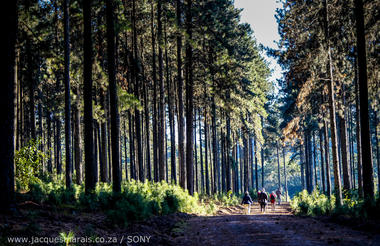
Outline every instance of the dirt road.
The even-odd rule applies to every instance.
[[[183,230],[183,234],[175,238],[174,245],[267,245],[294,245],[298,246],[321,245],[380,245],[380,234],[374,235],[369,233],[353,230],[349,228],[332,223],[312,218],[306,218],[295,216],[290,213],[288,204],[278,206],[275,211],[268,208],[266,214],[261,214],[256,203],[250,215],[243,214],[243,207],[237,207],[222,209],[217,216],[199,217],[194,217],[187,221],[187,225]]]

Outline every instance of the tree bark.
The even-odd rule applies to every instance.
[[[322,193],[325,193],[326,191],[325,171],[324,158],[323,138],[323,130],[322,127],[319,131],[320,149],[320,156],[321,170],[321,174],[320,178],[322,183]]]
[[[146,167],[147,177],[148,181],[152,181],[152,176],[151,157],[150,138],[150,128],[149,109],[149,105],[148,98],[149,96],[147,87],[145,82],[143,83],[144,97],[145,125],[146,131],[145,129],[146,145]]]
[[[158,79],[159,87],[159,95],[160,93],[159,102],[159,107],[158,134],[158,138],[159,170],[159,180],[165,180],[165,162],[166,158],[165,153],[165,113],[164,87],[163,74],[163,65],[162,44],[163,46],[162,37],[162,23],[161,19],[162,9],[162,0],[158,0],[157,8],[158,40],[158,52],[159,72],[158,70],[159,76],[159,81]]]
[[[193,124],[194,134],[193,132],[194,140],[194,179],[195,181],[194,186],[194,190],[199,193],[198,176],[198,164],[197,147],[197,140],[196,117],[196,111],[194,108],[194,117]]]
[[[178,159],[179,159],[180,177],[180,185],[182,188],[186,188],[186,180],[185,157],[185,149],[184,138],[185,140],[184,131],[184,119],[183,115],[184,115],[183,109],[184,105],[183,100],[183,91],[182,68],[182,58],[181,54],[182,48],[182,36],[181,32],[182,24],[182,0],[176,0],[176,16],[178,29],[177,36],[177,80],[178,86],[177,90],[178,96],[178,150],[179,154]],[[207,161],[206,164],[207,166]]]
[[[65,142],[66,164],[66,188],[69,189],[72,185],[72,167],[71,136],[71,109],[70,86],[70,26],[69,22],[70,22],[69,10],[70,0],[64,0],[63,4],[64,14],[64,73],[65,95]]]
[[[15,117],[15,113],[14,109],[15,105],[15,84],[15,47],[17,31],[17,1],[12,1],[1,8],[4,22],[3,33],[6,40],[6,45],[2,46],[1,57],[5,60],[6,64],[1,67],[2,74],[5,78],[6,81],[1,83],[0,98],[0,105],[2,105],[5,114],[0,119],[0,135],[2,142],[2,146],[0,150],[1,165],[0,166],[0,196],[3,200],[0,204],[0,212],[7,212],[14,206],[14,188],[15,184],[14,179],[14,137]]]
[[[305,164],[304,159],[304,150],[302,149],[302,145],[299,146],[300,156],[300,160],[301,182],[302,190],[305,190],[306,186],[305,188],[305,181],[304,168]]]
[[[106,0],[106,10],[107,32],[107,43],[108,65],[109,90],[110,92],[110,105],[111,127],[111,134],[112,156],[112,170],[113,192],[120,192],[121,190],[120,158],[119,140],[120,138],[120,127],[118,107],[118,101],[116,80],[115,53],[115,43],[114,10],[114,0]]]
[[[242,130],[243,137],[243,141],[244,147],[243,152],[244,150],[244,191],[248,191],[249,189],[249,178],[248,161],[248,152],[249,154],[248,147],[248,141],[246,128]]]
[[[198,130],[199,128],[199,140],[200,158],[200,167],[201,185],[201,193],[203,194],[205,189],[205,185],[204,168],[203,161],[202,144],[202,140],[201,123],[201,109],[199,109],[198,119],[199,125]]]
[[[100,181],[103,182],[109,182],[108,172],[108,168],[107,155],[108,155],[107,150],[107,126],[105,121],[102,121],[100,126],[101,134],[100,138],[101,140],[101,155],[100,160],[101,164],[100,177]],[[105,112],[105,116],[107,115],[106,111],[107,111],[105,96],[105,92],[102,92],[101,97],[101,103],[102,107]]]
[[[53,154],[51,150],[52,145],[51,142],[52,135],[51,126],[51,115],[50,111],[47,110],[46,114],[47,116],[47,145],[48,151],[47,149],[48,156],[47,165],[47,169],[48,173],[52,174],[52,162]]]
[[[330,197],[332,193],[331,183],[330,166],[330,157],[328,132],[327,123],[325,119],[324,121],[324,138],[325,154],[326,172],[326,187],[328,196]]]
[[[284,172],[284,193],[286,201],[287,203],[288,199],[288,188],[287,181],[286,164],[286,148],[284,145],[283,150],[283,156]]]
[[[61,143],[61,121],[58,114],[54,116],[56,127],[55,146],[56,152],[55,156],[56,166],[56,171],[59,176],[62,172],[62,166],[61,159],[62,161]]]
[[[349,115],[348,113],[349,124],[348,122],[349,128],[348,127],[349,137],[349,142],[350,158],[350,162],[351,178],[352,188],[355,189],[356,189],[355,171],[354,166],[354,144],[353,133],[352,114],[352,110],[350,105],[348,109]]]
[[[134,92],[137,99],[140,100],[140,88],[139,72],[138,58],[139,60],[138,53],[137,43],[138,37],[137,39],[136,16],[136,0],[132,0],[132,16],[133,38],[133,58],[132,71],[132,75],[134,82]],[[134,111],[135,115],[134,120],[135,118],[135,129],[137,149],[137,156],[139,180],[144,183],[145,179],[143,163],[143,152],[141,128],[141,118],[140,111],[135,107]]]
[[[277,156],[278,172],[278,187],[280,190],[281,186],[281,180],[280,167],[280,163],[279,148],[279,144],[277,140],[276,143],[276,148]]]
[[[226,124],[227,130],[226,142],[227,158],[226,162],[227,166],[227,191],[228,191],[232,190],[231,173],[232,165],[231,146],[231,122],[229,113],[227,113],[227,120]]]
[[[259,188],[258,181],[259,181],[258,176],[258,154],[257,141],[257,137],[255,137],[254,142],[254,153],[255,157],[254,155],[255,161],[255,182],[256,192],[260,191],[259,190]]]
[[[340,128],[340,136],[341,144],[340,142],[341,150],[341,158],[343,177],[343,189],[348,190],[352,189],[350,168],[348,156],[349,152],[348,147],[349,149],[348,142],[347,132],[346,109],[345,87],[343,83],[342,86],[342,99],[343,115],[338,114],[339,118]]]
[[[334,187],[336,198],[336,204],[340,207],[343,203],[342,198],[340,173],[338,159],[338,149],[337,145],[338,143],[337,139],[336,118],[335,99],[334,84],[333,69],[333,65],[330,44],[329,30],[328,23],[329,25],[328,10],[328,5],[327,0],[324,1],[325,13],[325,36],[327,45],[328,59],[327,70],[329,73],[328,90],[330,121],[331,136],[332,146],[333,166],[334,172]]]
[[[75,121],[74,124],[74,133],[75,131],[74,139],[75,159],[76,182],[78,185],[82,184],[82,171],[81,162],[82,156],[81,143],[80,114],[79,103],[80,105],[80,95],[79,86],[77,86],[76,92],[77,96],[74,108]]]
[[[314,187],[316,188],[321,186],[318,183],[317,167],[317,163],[316,159],[317,157],[316,153],[316,149],[317,143],[316,145],[315,131],[313,131],[312,139],[313,145],[312,144],[313,150],[313,160],[314,176]]]
[[[205,179],[206,185],[206,194],[209,195],[211,194],[210,189],[210,185],[209,170],[208,153],[208,145],[209,141],[208,136],[208,130],[207,117],[206,108],[204,111],[204,129],[205,147],[205,171],[206,181]]]
[[[359,100],[360,97],[359,92],[359,81],[357,71],[356,58],[355,61],[355,89],[356,95],[355,99],[356,103],[356,137],[357,157],[357,163],[358,183],[358,188],[359,198],[363,198],[364,194],[363,193],[362,169],[362,152],[361,141],[362,143],[361,136],[361,129],[360,114],[360,110],[361,106]]]
[[[186,161],[187,183],[187,189],[192,196],[194,192],[193,175],[193,167],[194,163],[193,156],[193,121],[193,93],[194,89],[193,80],[193,56],[192,46],[190,42],[192,41],[192,0],[187,0],[186,17],[186,32],[188,36],[186,42],[186,140]]]
[[[374,192],[373,169],[372,157],[371,148],[370,125],[368,103],[368,92],[367,69],[366,47],[363,4],[362,0],[355,0],[355,11],[356,27],[357,49],[358,66],[359,74],[359,81],[360,107],[361,138],[363,174],[363,187],[364,197],[372,201],[374,200]]]

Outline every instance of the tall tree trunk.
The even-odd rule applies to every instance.
[[[162,0],[158,0],[157,11],[158,35],[158,51],[159,73],[159,90],[160,94],[159,101],[159,108],[158,133],[158,137],[159,171],[159,180],[165,180],[165,159],[166,161],[165,151],[164,147],[165,147],[165,97],[164,91],[163,70],[163,59],[162,48],[163,44],[162,33],[162,23],[161,19],[162,9]]]
[[[262,179],[262,188],[264,188],[264,172],[265,174],[264,169],[265,160],[264,153],[264,142],[261,147],[261,154],[262,170],[262,175],[261,173],[262,177],[261,177]],[[264,131],[264,119],[261,115],[262,130],[262,134]]]
[[[359,102],[360,95],[359,94],[359,83],[356,59],[355,60],[355,89],[356,95],[355,99],[356,103],[356,137],[357,157],[357,163],[358,183],[358,188],[359,198],[363,198],[364,194],[363,193],[362,169],[362,152],[361,141],[362,143],[361,136],[361,129],[360,114],[360,110],[361,106]]]
[[[101,156],[100,160],[102,164],[101,167],[100,174],[100,178],[101,182],[109,182],[108,174],[108,170],[107,155],[108,155],[107,150],[107,126],[105,121],[102,121],[100,126],[101,130],[101,137],[100,135],[101,143]],[[105,116],[107,115],[106,111],[107,111],[105,96],[105,92],[104,91],[101,95],[101,103],[102,107],[105,112]]]
[[[236,193],[237,193],[237,189],[236,168],[236,160],[235,162],[236,150],[235,145],[233,145],[232,148],[232,154],[231,158],[233,159],[231,159],[232,165],[232,178],[233,192]]]
[[[17,28],[17,1],[11,1],[1,8],[4,22],[3,33],[6,40],[6,45],[2,46],[1,57],[5,60],[6,64],[1,67],[2,75],[6,77],[6,81],[1,83],[0,98],[0,104],[5,112],[3,112],[4,114],[0,119],[0,135],[2,142],[2,146],[0,149],[0,156],[1,160],[0,169],[0,196],[3,200],[0,204],[0,212],[8,212],[13,207],[14,199],[14,189],[15,185],[14,178],[14,150],[15,146],[14,139],[15,115],[15,84],[15,48]]]
[[[204,129],[205,147],[205,171],[206,181],[205,179],[206,185],[206,194],[208,195],[212,194],[210,192],[210,187],[209,170],[208,153],[208,145],[209,141],[208,136],[208,131],[207,116],[206,109],[205,107],[204,114]]]
[[[225,141],[226,139],[225,134],[223,131],[223,127],[220,127],[220,144],[219,149],[220,157],[219,157],[221,164],[221,192],[227,192],[226,187],[226,156]]]
[[[27,77],[29,84],[29,116],[30,132],[30,136],[32,139],[36,139],[36,129],[35,108],[35,85],[34,76],[33,72],[35,68],[32,54],[31,45],[31,41],[27,37],[26,44],[26,53],[28,66]]]
[[[138,37],[137,38],[136,17],[136,0],[132,0],[132,16],[133,38],[133,56],[132,75],[134,82],[134,90],[136,98],[140,100],[140,92],[139,69],[138,58],[139,60],[138,53],[137,43]],[[137,148],[137,156],[139,175],[139,180],[144,183],[145,179],[143,164],[143,152],[141,128],[141,119],[140,112],[136,106],[134,110],[135,114],[135,129]]]
[[[349,114],[348,113],[349,123],[348,122],[349,128],[348,127],[349,136],[349,142],[350,158],[350,162],[351,178],[352,188],[355,189],[356,189],[355,171],[354,166],[354,144],[353,133],[352,114],[352,110],[350,105],[348,110]]]
[[[151,3],[151,21],[152,55],[152,67],[153,89],[153,105],[152,103],[153,111],[153,115],[152,119],[153,127],[153,155],[154,181],[158,183],[158,129],[157,116],[158,118],[157,105],[157,83],[156,62],[156,46],[155,42],[154,21],[154,1],[152,0]]]
[[[182,58],[181,54],[182,48],[182,35],[180,31],[178,31],[177,36],[177,70],[178,68],[177,76],[178,90],[177,88],[178,98],[178,145],[180,176],[180,185],[182,188],[186,188],[186,180],[185,157],[185,149],[184,138],[185,140],[184,131],[184,119],[183,115],[184,115],[183,109],[184,105],[183,100],[183,91],[182,68]],[[176,16],[178,29],[180,30],[182,26],[182,10],[181,12],[182,4],[182,0],[176,0]],[[207,159],[207,153],[206,156]],[[207,160],[206,163],[207,166]]]
[[[320,149],[320,158],[321,170],[321,174],[320,178],[322,183],[322,192],[325,193],[326,191],[325,171],[324,158],[323,138],[323,129],[322,127],[319,131]]]
[[[146,131],[145,129],[146,145],[146,167],[147,177],[148,181],[152,181],[152,175],[151,160],[151,156],[150,151],[151,153],[150,142],[150,126],[148,98],[149,96],[148,91],[149,91],[146,86],[146,84],[144,81],[143,85],[144,95],[144,101],[145,125]]]
[[[202,140],[201,123],[201,109],[199,109],[198,119],[199,125],[198,130],[199,128],[199,140],[200,158],[200,166],[201,184],[201,193],[203,194],[205,189],[205,185],[204,168],[203,161],[202,144]]]
[[[102,149],[101,140],[102,142],[101,135],[101,127],[98,121],[96,124],[97,144],[98,158],[99,162],[98,175],[98,181],[102,179],[101,178],[105,163],[104,164],[103,159],[104,151],[103,153]]]
[[[348,152],[349,154],[348,147],[347,129],[346,114],[346,110],[345,87],[343,83],[342,85],[342,99],[343,115],[337,114],[339,115],[340,129],[341,149],[342,161],[343,183],[343,187],[345,190],[349,190],[352,188],[351,179],[350,169],[348,157]]]
[[[19,68],[18,70],[19,65],[20,55],[20,49],[18,48],[15,52],[15,56],[14,75],[14,80],[16,85],[15,96],[15,112],[16,116],[15,119],[16,123],[15,128],[15,150],[19,150],[21,146],[21,128],[22,124],[21,115],[21,100],[20,95],[22,90],[21,87],[21,82],[18,77],[19,73]]]
[[[80,102],[80,95],[79,86],[77,86],[76,92],[77,96],[74,108],[75,121],[74,124],[74,133],[75,131],[74,138],[75,158],[75,163],[76,179],[76,183],[80,185],[81,183],[82,185],[82,173],[81,160],[82,156],[81,145],[81,131],[80,126],[81,128],[80,119],[80,110],[79,106]]]
[[[300,145],[299,148],[300,156],[300,160],[301,182],[302,190],[305,190],[306,186],[305,185],[305,177],[304,172],[305,174],[304,169],[305,164],[304,157],[304,151],[302,147],[302,145]]]
[[[261,160],[262,166],[261,164],[262,170],[260,171],[262,171],[261,175],[262,181],[262,188],[264,188],[264,180],[265,172],[264,168],[265,162],[264,150],[264,146],[262,146],[261,149]]]
[[[257,142],[257,138],[255,135],[254,144],[254,153],[255,157],[254,155],[255,163],[255,182],[256,192],[260,191],[259,190],[259,188],[258,181],[259,181],[258,176],[258,153]]]
[[[186,31],[187,35],[186,46],[186,140],[186,160],[187,182],[187,189],[192,196],[194,192],[193,175],[193,140],[194,142],[193,135],[193,93],[194,89],[193,80],[193,54],[191,42],[192,40],[192,0],[187,0],[186,17]]]
[[[51,175],[52,173],[52,160],[53,154],[51,150],[52,145],[51,142],[52,135],[51,126],[51,115],[50,111],[47,110],[46,114],[47,116],[47,146],[48,150],[47,151],[48,155],[47,166],[47,170]]]
[[[345,116],[345,112],[344,114],[343,112],[344,116],[339,118],[341,119],[339,120],[340,124],[341,148],[342,162],[343,182],[343,188],[346,190],[351,190],[350,169],[348,157],[348,150],[347,131],[347,126]]]
[[[172,100],[172,96],[174,92],[171,87],[171,79],[169,73],[169,69],[168,48],[167,33],[166,26],[166,22],[165,25],[165,56],[166,70],[167,92],[169,121],[170,137],[170,152],[171,174],[171,182],[175,184],[177,184],[176,172],[176,160],[175,135],[174,114],[174,108]]]
[[[316,149],[317,143],[316,145],[315,131],[313,131],[312,139],[313,145],[312,144],[313,148],[313,160],[314,176],[314,187],[316,188],[321,186],[318,183],[317,167],[317,163],[316,159],[317,157],[316,153]]]
[[[244,164],[243,149],[241,145],[241,144],[238,145],[239,155],[240,173],[239,186],[240,192],[243,193],[244,191],[244,181],[243,183],[244,177],[244,172],[243,174]],[[240,136],[242,139],[241,133],[240,131]],[[244,139],[243,142],[244,144]]]
[[[327,123],[325,119],[324,122],[324,138],[325,154],[326,172],[326,184],[327,194],[330,198],[332,191],[331,185],[330,168],[330,158],[329,143],[328,132]]]
[[[253,138],[250,133],[249,142],[249,164],[251,181],[250,185],[252,189],[255,185],[254,178],[254,170],[253,151]]]
[[[212,103],[212,151],[213,155],[214,181],[214,188],[213,192],[215,193],[219,190],[217,189],[218,185],[219,177],[218,174],[219,174],[218,169],[218,162],[219,164],[218,157],[217,143],[216,118],[216,107],[214,99],[214,97],[213,96]]]
[[[327,46],[328,58],[327,71],[329,72],[328,91],[329,104],[330,120],[331,136],[332,146],[333,166],[334,172],[334,187],[336,199],[336,204],[340,207],[343,203],[342,199],[341,182],[340,173],[338,159],[338,147],[336,123],[335,95],[334,88],[333,65],[330,45],[329,28],[328,5],[327,0],[324,1],[325,15],[325,27],[324,25],[325,31],[325,35]]]
[[[220,127],[220,140],[221,144],[219,152],[220,153],[221,167],[221,191],[227,193],[226,186],[226,173],[225,152],[225,134],[223,133],[223,129],[224,128]],[[248,166],[248,163],[247,164]]]
[[[70,0],[64,0],[63,4],[64,14],[64,73],[65,95],[65,142],[66,164],[66,188],[70,188],[72,185],[72,167],[71,136],[71,110],[70,87],[70,29],[69,20],[70,22],[69,10]]]
[[[363,187],[364,197],[370,200],[374,200],[374,190],[373,171],[373,167],[371,149],[370,124],[369,116],[368,101],[368,93],[367,70],[366,45],[365,34],[364,17],[363,4],[362,0],[355,0],[355,12],[356,26],[357,48],[358,67],[359,73],[359,83],[360,105],[361,140],[362,154],[363,176]]]
[[[56,160],[56,170],[58,175],[60,175],[62,172],[62,166],[61,159],[62,161],[61,142],[61,121],[58,114],[54,116],[56,127],[56,138],[55,142],[56,148],[56,156],[55,154]]]
[[[114,15],[114,0],[106,0],[106,10],[107,32],[107,44],[108,66],[109,89],[110,93],[110,105],[111,127],[111,134],[112,156],[112,164],[113,192],[120,192],[121,190],[120,158],[119,140],[120,138],[120,127],[118,107],[117,87],[116,83],[115,50],[115,38]]]
[[[232,190],[231,173],[232,164],[231,147],[231,122],[229,113],[227,112],[226,128],[227,132],[226,141],[226,152],[227,158],[226,162],[227,168],[226,166],[227,172],[226,174],[227,178],[227,191],[231,191]]]
[[[284,170],[284,193],[286,201],[287,203],[288,199],[288,189],[287,180],[286,163],[286,148],[284,145],[283,150],[283,160],[284,168],[283,166]]]
[[[311,165],[310,160],[311,162],[310,154],[311,156],[310,149],[310,138],[308,130],[307,129],[304,133],[304,140],[305,146],[304,144],[305,151],[304,149],[305,155],[305,174],[306,188],[309,193],[313,192],[312,191],[311,178],[311,174],[310,169]]]
[[[133,117],[129,111],[128,113],[128,118],[129,136],[129,141],[130,159],[130,178],[136,180],[135,161],[135,149],[134,140],[134,136],[133,131],[134,133],[133,127],[132,120],[133,122]]]
[[[123,123],[124,135],[124,148],[125,164],[125,180],[127,181],[129,180],[128,175],[128,165],[127,161],[128,163],[127,147],[127,135],[126,120],[123,121],[124,125]]]
[[[279,148],[279,144],[277,140],[276,145],[277,158],[278,170],[278,186],[279,190],[281,186],[281,180],[280,167],[280,163]]]
[[[84,133],[85,137],[84,141],[85,145],[85,188],[87,194],[95,189],[96,181],[96,174],[95,170],[96,168],[94,160],[94,150],[93,127],[92,90],[92,67],[93,59],[91,29],[91,0],[83,0],[83,9],[84,31],[84,40],[83,44],[84,56],[84,69],[83,73],[84,79]]]
[[[242,129],[243,138],[244,150],[243,149],[244,153],[244,191],[248,191],[249,189],[249,182],[248,175],[249,177],[248,162],[248,152],[249,154],[248,147],[248,142],[247,133],[246,129]]]
[[[94,119],[93,123],[94,127],[93,125],[94,132],[93,130],[94,144],[94,153],[95,171],[95,182],[97,183],[99,180],[99,158],[98,153],[99,148],[98,147],[98,123],[96,119]],[[95,104],[96,106],[96,101]]]
[[[198,176],[198,164],[197,147],[197,140],[196,117],[196,111],[194,108],[194,118],[193,122],[194,126],[193,127],[194,131],[193,136],[194,134],[194,174],[195,172],[194,178],[195,182],[194,186],[194,190],[199,193]]]
[[[308,155],[309,161],[308,159],[309,165],[309,175],[310,189],[311,193],[313,191],[315,186],[313,165],[313,160],[312,143],[312,139],[311,132],[309,132],[308,135]]]

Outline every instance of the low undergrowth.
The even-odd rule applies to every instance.
[[[199,199],[202,205],[203,204],[208,204],[207,211],[208,214],[212,214],[216,212],[219,206],[220,207],[235,206],[240,204],[241,199],[239,194],[235,194],[230,191],[226,193],[218,193],[211,195],[203,194],[199,195]]]
[[[165,215],[178,212],[202,214],[213,213],[213,207],[200,201],[198,194],[192,196],[180,187],[163,182],[153,183],[155,182],[147,182],[143,183],[134,181],[130,181],[122,183],[122,191],[119,193],[112,192],[112,185],[105,183],[99,183],[93,193],[85,194],[83,186],[75,185],[71,189],[67,189],[59,182],[39,182],[30,184],[30,189],[28,193],[24,194],[24,199],[30,200],[39,204],[51,206],[54,208],[69,208],[92,212],[102,211],[106,214],[109,221],[122,226],[126,226],[130,223],[144,220],[150,217],[158,215]]]
[[[373,201],[366,200],[359,198],[357,191],[350,191],[344,192],[343,205],[341,206],[336,206],[335,201],[335,197],[333,194],[330,198],[324,194],[322,194],[317,190],[316,190],[310,194],[305,190],[304,190],[294,197],[290,203],[291,207],[295,214],[300,215],[314,216],[318,216],[325,215],[335,217],[343,216],[348,218],[362,220],[380,220],[380,199],[378,198]]]

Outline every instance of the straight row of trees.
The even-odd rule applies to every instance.
[[[163,180],[180,185],[192,194],[196,191],[207,193],[248,190],[254,186],[258,187],[258,160],[262,159],[264,145],[262,126],[267,115],[265,105],[271,87],[267,80],[270,72],[260,53],[249,25],[240,23],[240,10],[234,8],[232,0],[199,1],[125,0],[41,1],[24,1],[18,0],[5,11],[11,25],[7,25],[8,54],[3,56],[9,66],[3,68],[7,75],[6,89],[1,99],[7,110],[3,119],[1,133],[6,141],[6,146],[1,148],[1,196],[9,198],[2,206],[9,207],[14,189],[14,173],[13,154],[33,139],[40,138],[40,149],[48,154],[48,159],[41,167],[41,171],[55,175],[64,175],[67,188],[84,181],[86,192],[93,191],[97,182],[112,182],[114,192],[120,192],[122,180],[157,181]],[[261,179],[264,186],[264,172]]]
[[[377,175],[379,179],[379,120],[378,116],[380,96],[378,51],[379,31],[378,19],[375,12],[380,7],[378,1],[366,1],[364,6],[361,0],[344,1],[325,0],[316,2],[304,1],[284,1],[284,8],[278,11],[277,15],[280,28],[281,40],[280,44],[283,51],[277,53],[280,62],[287,71],[283,85],[284,101],[284,136],[300,149],[302,186],[310,192],[318,185],[320,189],[330,195],[334,188],[337,204],[342,204],[342,190],[357,189],[360,197],[374,198],[374,174],[373,162],[377,163]]]

